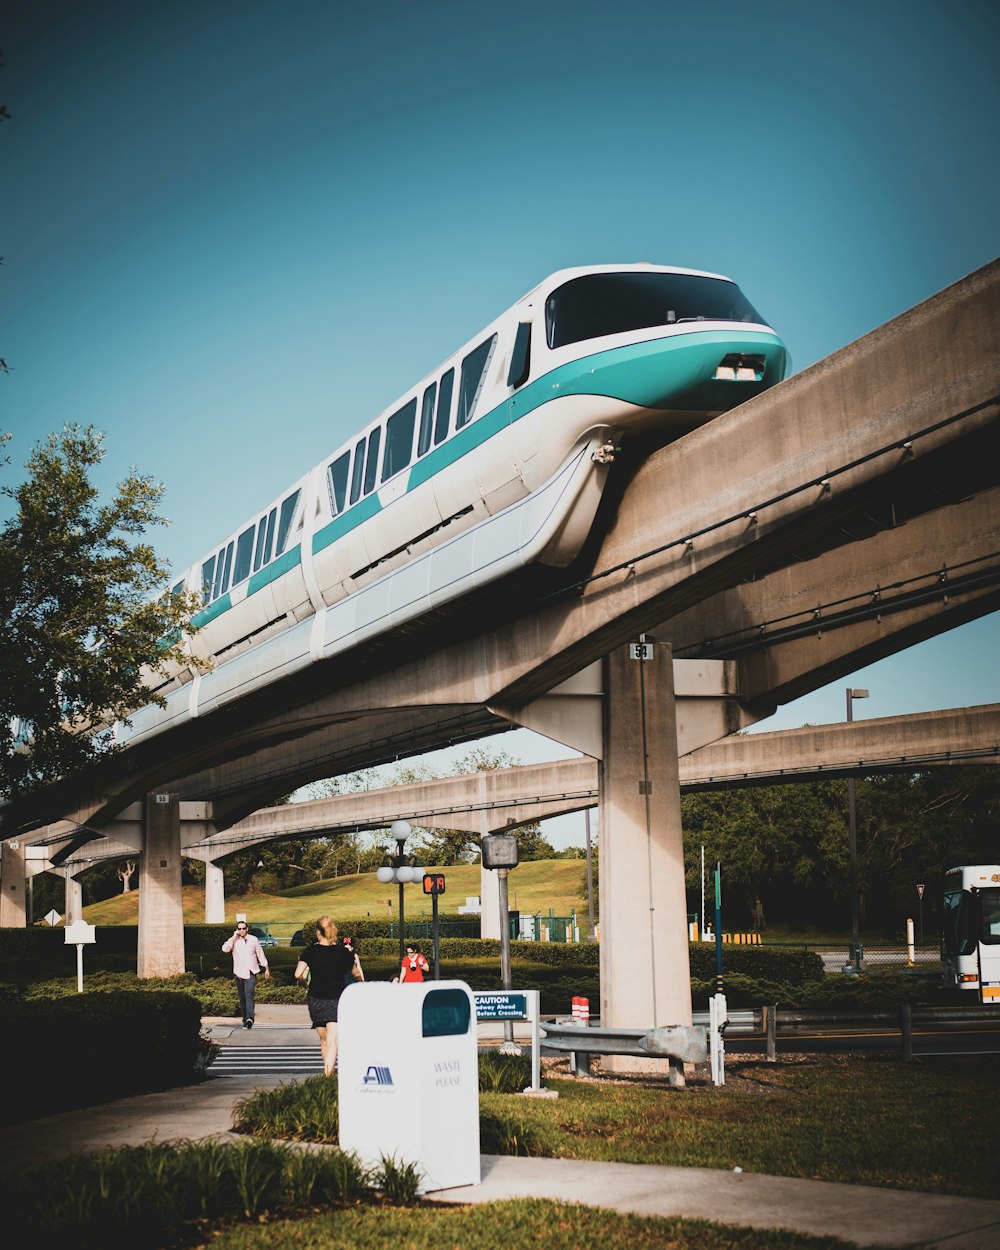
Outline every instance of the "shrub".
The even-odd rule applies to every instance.
[[[9,1244],[41,1250],[69,1246],[79,1250],[146,1244],[151,1236],[162,1245],[164,1230],[177,1230],[187,1221],[199,1219],[256,1218],[267,1212],[287,1212],[297,1208],[354,1204],[365,1192],[368,1178],[357,1157],[337,1151],[303,1152],[271,1142],[221,1143],[183,1143],[121,1148],[52,1162],[8,1173],[0,1182],[0,1197]]]
[[[110,990],[62,997],[22,999],[5,1011],[4,1028],[0,1034],[0,1070],[17,1073],[18,1080],[11,1084],[0,1115],[12,1122],[38,1115],[192,1081],[205,1066],[207,1042],[200,1035],[201,1005],[189,994],[148,990]]]
[[[238,1101],[234,1108],[234,1130],[257,1136],[273,1136],[302,1141],[334,1143],[338,1140],[338,1085],[336,1077],[317,1075],[298,1082],[285,1083],[272,1090],[261,1089]]]
[[[530,1054],[514,1055],[506,1055],[494,1050],[486,1050],[479,1053],[479,1072],[478,1079],[480,1092],[504,1094],[519,1093],[531,1084],[532,1070],[532,1060]]]

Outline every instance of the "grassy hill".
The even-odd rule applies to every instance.
[[[327,913],[339,922],[365,918],[396,918],[399,887],[378,882],[373,872],[317,881],[273,894],[226,895],[226,920],[235,920],[236,912],[246,912],[254,923],[301,923]],[[586,916],[584,860],[527,861],[513,870],[508,881],[510,909],[532,914],[566,916],[575,910],[578,916]],[[447,890],[439,899],[439,915],[455,916],[468,897],[480,894],[480,870],[478,865],[440,868],[446,874]],[[135,890],[84,908],[86,922],[99,925],[137,924],[139,890]],[[203,886],[185,886],[182,894],[185,923],[202,923],[205,919]],[[419,885],[406,885],[405,906],[407,919],[431,918],[431,900],[422,893]]]

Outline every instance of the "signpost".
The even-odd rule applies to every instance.
[[[477,1022],[503,1021],[506,1029],[510,1028],[512,1037],[512,1021],[527,1020],[531,1025],[532,1069],[532,1082],[530,1093],[541,1094],[540,1070],[539,991],[535,990],[515,992],[474,992]]]
[[[916,884],[916,890],[918,895],[919,907],[919,916],[920,938],[922,944],[924,939],[924,934],[922,914],[922,903],[925,887],[924,883]]]
[[[434,981],[440,980],[438,895],[445,893],[446,881],[444,873],[424,873],[423,878],[423,891],[425,895],[430,895],[432,899],[432,925],[433,947]]]
[[[64,944],[75,944],[77,948],[77,962],[78,992],[83,993],[83,945],[96,943],[95,926],[80,920],[65,928]]]
[[[509,991],[512,985],[510,942],[510,927],[508,897],[508,878],[510,869],[517,866],[519,858],[516,835],[510,832],[483,835],[481,842],[481,854],[482,866],[487,869],[497,870],[499,886],[501,955],[501,980],[503,989]],[[514,1041],[512,1025],[505,1023],[505,1040],[500,1053],[519,1055],[520,1051]]]

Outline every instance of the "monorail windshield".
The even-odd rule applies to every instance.
[[[546,328],[548,347],[556,348],[584,340],[649,328],[705,320],[766,324],[735,283],[723,279],[685,274],[627,272],[585,275],[571,280],[554,291],[546,301]]]

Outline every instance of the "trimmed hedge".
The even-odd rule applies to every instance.
[[[4,1006],[4,1026],[0,1034],[0,1069],[10,1075],[6,1098],[0,1102],[0,1115],[7,1123],[189,1082],[203,1075],[211,1046],[200,1037],[201,1006],[195,997],[182,993],[132,989],[80,994],[56,999],[8,999]]]

